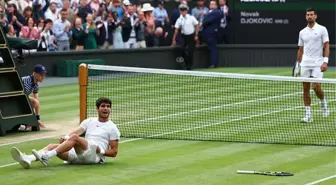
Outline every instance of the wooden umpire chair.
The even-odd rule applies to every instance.
[[[0,27],[0,136],[5,136],[9,132],[16,132],[21,125],[28,125],[32,126],[32,131],[39,131],[40,129],[34,112],[28,96],[24,93],[24,89],[22,81],[20,76],[16,69],[14,60],[13,59],[10,48],[7,44],[7,40],[3,31]]]

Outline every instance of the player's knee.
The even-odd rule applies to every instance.
[[[316,91],[318,90],[318,84],[313,84],[312,87],[313,90]]]
[[[75,134],[72,134],[68,140],[77,141],[79,139],[79,135]]]
[[[78,135],[76,134],[69,134],[69,138],[70,137],[73,135]]]
[[[58,145],[59,144],[48,144],[47,146],[48,150],[52,150],[56,148]]]
[[[319,89],[317,87],[313,87],[313,89],[315,92]]]

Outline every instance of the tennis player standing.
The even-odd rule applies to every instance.
[[[319,78],[323,78],[323,74],[327,69],[329,53],[329,38],[327,28],[321,25],[316,22],[317,16],[316,11],[312,8],[308,8],[306,11],[306,19],[308,23],[307,27],[306,27],[300,31],[298,44],[299,48],[297,56],[297,60],[301,69],[301,77]],[[310,82],[304,82],[303,85],[304,100],[304,104],[306,108],[306,114],[302,121],[302,122],[309,123],[313,121],[312,117],[311,112]],[[329,116],[329,112],[327,106],[327,102],[325,98],[324,93],[319,83],[312,83],[312,87],[315,92],[317,96],[321,101],[321,105],[324,117]]]

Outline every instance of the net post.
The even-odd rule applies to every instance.
[[[87,111],[86,113],[87,105],[87,101],[86,103],[87,98],[87,94],[88,76],[88,68],[87,64],[83,63],[79,65],[79,73],[78,78],[79,86],[80,110],[80,123],[86,119],[87,117]]]

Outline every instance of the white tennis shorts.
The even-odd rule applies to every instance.
[[[78,155],[73,147],[68,153],[68,160],[67,162],[71,164],[96,164],[101,162],[101,161],[100,157],[96,154],[97,145],[95,145],[89,142],[88,145],[88,149],[83,152],[84,153],[79,154]]]
[[[312,67],[308,66],[301,66],[301,75],[302,77],[313,78],[323,78],[323,72],[321,72],[321,67],[319,66]]]

